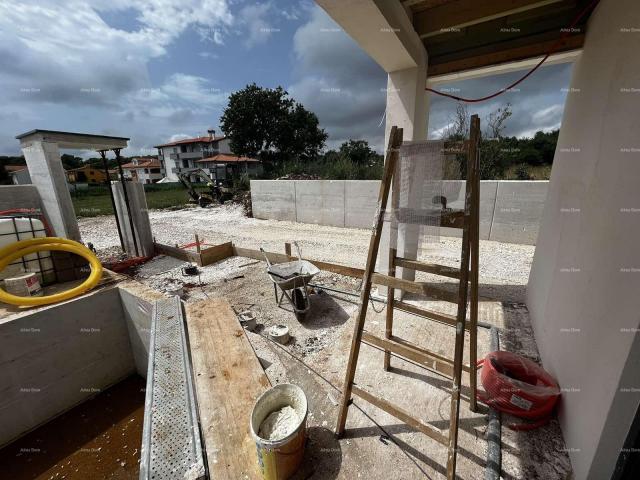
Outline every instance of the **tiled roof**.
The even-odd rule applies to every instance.
[[[23,170],[27,168],[27,166],[25,165],[5,165],[4,167],[6,172],[15,172]]]
[[[227,154],[216,154],[218,155],[197,160],[194,162],[200,162],[204,163],[209,162],[213,163],[216,162],[224,163],[243,162],[260,162],[260,160],[255,159],[247,157],[243,157],[235,155]]]
[[[200,136],[202,137],[189,138],[176,141],[164,144],[154,146],[154,148],[166,147],[186,144],[199,143],[210,143],[219,141],[224,140],[226,136],[219,137],[209,138],[209,136]]]
[[[156,159],[137,159],[138,163],[137,165],[132,162],[122,165],[122,169],[130,169],[151,168],[160,168],[161,166],[160,161]]]

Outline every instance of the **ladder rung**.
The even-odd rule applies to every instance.
[[[366,401],[379,408],[403,422],[415,428],[435,440],[444,445],[448,445],[448,436],[446,436],[439,430],[421,420],[415,418],[403,409],[398,407],[383,399],[373,395],[354,384],[352,386],[352,392]]]
[[[453,303],[458,303],[458,294],[424,282],[417,282],[378,273],[374,273],[372,276],[372,284],[381,285],[425,296],[437,300],[447,301]]]
[[[443,265],[428,263],[416,260],[407,259],[402,257],[396,257],[394,261],[395,266],[406,268],[429,273],[436,275],[459,279],[460,277],[460,268],[448,266]]]
[[[393,337],[389,339],[378,337],[368,332],[364,331],[362,335],[362,340],[365,344],[389,351],[407,359],[417,363],[427,369],[433,371],[438,374],[451,378],[453,377],[453,362],[445,357],[433,353],[420,348],[410,343],[396,337]]]
[[[437,312],[426,309],[404,302],[405,301],[394,300],[393,306],[398,309],[418,316],[425,317],[431,320],[445,324],[454,327],[457,325],[457,318],[454,316],[439,312]],[[471,328],[469,322],[465,322],[465,330],[470,331]]]

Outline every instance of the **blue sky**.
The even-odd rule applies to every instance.
[[[209,126],[219,131],[218,121],[230,93],[252,82],[265,87],[284,86],[294,98],[316,113],[329,135],[328,146],[333,147],[350,138],[365,138],[380,150],[384,128],[379,126],[385,104],[386,74],[311,0],[274,0],[259,2],[236,0],[0,0],[0,10],[0,154],[19,154],[19,146],[14,135],[36,128],[127,136],[132,140],[124,155],[155,154],[154,145],[173,139],[204,134]],[[470,109],[482,116],[509,101],[513,106],[514,114],[508,125],[508,133],[520,136],[559,127],[571,70],[570,64],[542,68],[516,91]],[[491,92],[511,82],[518,73],[451,84],[462,95],[474,96]],[[442,98],[432,98],[429,130],[434,137],[450,122],[456,103]]]

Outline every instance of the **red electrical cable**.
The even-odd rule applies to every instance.
[[[531,430],[547,423],[560,396],[560,389],[554,378],[538,365],[530,360],[510,352],[496,351],[488,354],[484,359],[479,361],[478,365],[482,367],[481,376],[481,381],[485,391],[478,394],[480,400],[496,410],[532,421],[528,423],[510,424],[509,427],[514,430]]]
[[[443,92],[427,87],[426,86],[425,90],[438,95],[467,103],[475,103],[485,101],[496,97],[515,87],[522,82],[537,70],[560,46],[565,38],[569,35],[571,31],[587,12],[596,6],[600,0],[593,0],[573,21],[563,34],[541,60],[541,61],[525,74],[517,80],[508,86],[490,95],[473,99],[461,97]]]

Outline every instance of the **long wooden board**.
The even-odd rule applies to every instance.
[[[258,468],[256,448],[249,430],[249,418],[256,398],[270,387],[270,383],[244,332],[228,302],[223,299],[212,299],[186,305],[186,316],[198,407],[210,477],[217,479],[261,479]]]

